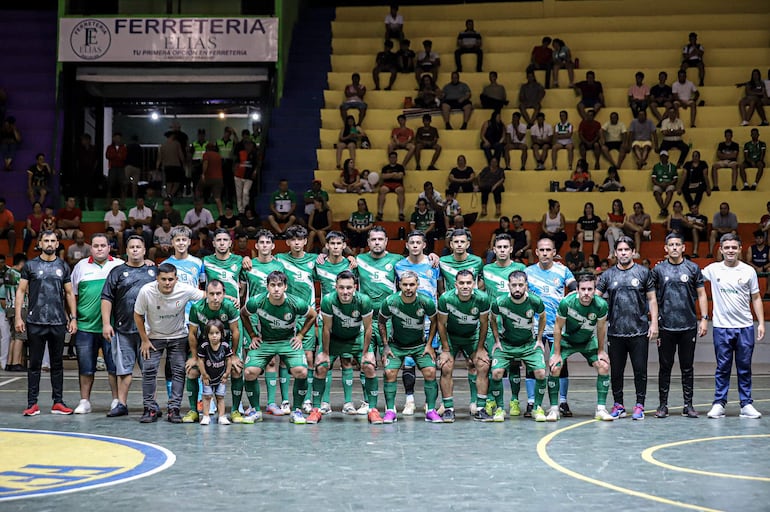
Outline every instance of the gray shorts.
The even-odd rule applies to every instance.
[[[138,333],[128,334],[116,332],[111,341],[112,354],[115,367],[116,375],[120,376],[131,375],[135,366],[138,362],[141,371],[142,367],[142,359],[140,351],[141,340]]]
[[[22,332],[17,331],[15,325],[15,308],[10,308],[6,313],[8,323],[10,327],[11,335],[11,340],[16,340],[27,341],[27,334],[26,330]],[[22,309],[22,318],[26,318],[28,313],[27,309]]]
[[[212,386],[208,386],[204,384],[202,387],[202,395],[206,396],[210,396],[215,395],[218,397],[224,397],[226,394],[226,384],[221,382]]]

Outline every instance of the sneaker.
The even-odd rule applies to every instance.
[[[313,409],[308,417],[307,416],[306,422],[309,424],[315,424],[319,423],[322,419],[322,413],[321,413],[319,408],[313,408]]]
[[[413,416],[415,413],[415,405],[414,401],[407,401],[404,406],[402,410],[402,415],[407,416]]]
[[[77,414],[88,414],[92,411],[91,405],[89,400],[85,399],[81,399],[77,407],[75,408],[74,413]]]
[[[607,411],[605,406],[599,405],[596,409],[595,415],[595,419],[603,421],[612,421],[616,419]]]
[[[519,401],[516,399],[512,399],[509,404],[509,414],[511,417],[515,416],[519,416],[521,413]]]
[[[546,417],[546,421],[551,422],[555,422],[559,420],[560,418],[559,407],[555,406],[551,406],[548,413]]]
[[[437,423],[443,423],[443,419],[434,409],[430,409],[425,416],[425,420],[426,422]]]
[[[484,408],[487,414],[491,417],[494,413],[497,407],[496,402],[495,400],[487,400]]]
[[[469,411],[470,415],[475,415],[476,411],[477,413],[478,408],[477,404],[474,402],[473,402],[469,404]]]
[[[199,414],[202,414],[203,412],[203,404],[202,400],[198,400],[196,404],[196,409]]]
[[[558,407],[560,415],[564,417],[571,417],[574,415],[571,411],[567,402],[561,402]]]
[[[62,402],[54,404],[51,409],[51,414],[65,415],[69,415],[73,414],[73,409],[69,408],[67,405]]]
[[[302,410],[296,408],[290,415],[290,422],[298,425],[302,425],[306,424],[306,419],[303,414]],[[312,407],[311,410],[312,413]]]
[[[361,403],[360,407],[356,410],[356,414],[359,415],[363,416],[367,416],[370,410],[369,403],[365,401]]]
[[[210,419],[209,415],[203,415],[200,419],[199,425],[209,425],[210,423]]]
[[[220,425],[229,425],[232,423],[231,422],[227,417],[223,415],[218,417],[217,422]],[[241,417],[241,423],[242,421],[242,415]]]
[[[634,408],[632,415],[632,419],[635,420],[643,420],[644,418],[644,407],[640,404],[637,403]]]
[[[118,399],[116,398],[114,399],[113,399],[110,406],[110,410],[114,409],[120,403]]]
[[[534,406],[534,404],[528,402],[524,413],[523,416],[527,418],[531,418]]]
[[[453,409],[445,409],[445,410],[441,416],[443,422],[446,423],[454,423],[455,421],[455,414]]]
[[[245,424],[253,424],[258,422],[262,422],[263,418],[262,411],[252,410],[244,416],[242,423]]]
[[[243,423],[243,420],[244,416],[237,410],[231,412],[230,417],[230,421],[233,423],[240,424],[238,423]],[[221,419],[225,416],[219,416],[220,420],[219,423],[222,424]]]
[[[304,400],[302,406],[302,412],[308,415],[311,411],[312,413],[313,406],[311,401],[309,400]]]
[[[40,414],[40,410],[38,404],[34,404],[23,411],[23,416],[35,416]]]
[[[717,419],[725,417],[725,410],[724,406],[719,403],[715,403],[707,414],[708,418]]]
[[[625,408],[622,404],[618,403],[615,403],[612,409],[610,414],[615,418],[624,418],[627,416],[627,412]]]
[[[96,367],[95,367],[97,371],[105,371],[107,368],[103,357],[99,356],[101,357],[97,357]]]
[[[342,409],[342,413],[346,415],[356,415],[357,411],[353,404],[350,402],[348,402],[344,404]]]
[[[144,412],[140,419],[140,423],[152,423],[157,421],[158,417],[157,411],[153,408],[144,408]]]
[[[386,424],[391,424],[397,422],[397,414],[395,410],[386,410],[385,414],[383,418],[383,423]]]
[[[194,423],[199,421],[200,417],[200,416],[197,411],[191,410],[190,409],[182,418],[182,423]]]
[[[493,421],[496,422],[504,422],[505,420],[505,412],[503,408],[502,407],[498,407],[495,411],[493,415]]]
[[[761,413],[754,408],[753,404],[750,403],[745,405],[741,409],[740,416],[741,418],[758,419],[762,417]]]
[[[428,168],[428,170],[435,171],[439,170],[438,169],[435,165],[429,165]]]
[[[694,409],[692,405],[688,404],[683,407],[682,413],[682,417],[683,416],[690,418],[697,418],[699,417],[699,413]]]
[[[476,413],[476,414],[472,416],[475,421],[486,422],[491,422],[493,421],[493,417],[487,412],[486,408],[480,408]]]
[[[661,419],[667,418],[669,416],[669,412],[667,406],[663,405],[662,405],[657,408],[657,409],[655,413],[655,417]],[[684,412],[683,410],[683,414],[684,416]]]
[[[266,408],[266,413],[272,415],[276,416],[280,416],[284,415],[283,409],[274,403],[271,404],[269,404]]]
[[[320,408],[321,414],[326,415],[331,414],[332,410],[330,404],[327,402],[322,402],[322,404]]]
[[[533,412],[532,416],[535,421],[538,422],[546,422],[547,420],[545,413],[541,406],[538,406]]]
[[[370,409],[367,415],[369,423],[372,424],[383,424],[384,420],[383,419],[380,415],[377,409]]]
[[[168,422],[176,424],[182,423],[182,419],[180,415],[179,409],[175,408],[168,410],[167,419]],[[208,415],[203,415],[206,416]]]
[[[288,400],[283,400],[281,404],[281,409],[284,415],[287,415],[292,413],[291,409],[290,404]]]
[[[109,417],[115,417],[124,416],[128,415],[128,411],[127,406],[121,403],[119,403],[109,411],[106,416]]]

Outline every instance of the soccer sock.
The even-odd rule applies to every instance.
[[[527,394],[527,399],[528,403],[534,403],[535,387],[535,379],[527,377],[525,383]]]
[[[534,404],[535,409],[542,406],[543,399],[546,391],[547,383],[545,378],[541,379],[536,379],[536,386]]]
[[[518,368],[509,370],[508,380],[509,380],[511,391],[511,399],[517,400],[520,392],[521,382],[521,377]],[[536,395],[535,398],[536,401]]]
[[[365,377],[365,393],[364,395],[367,402],[368,402],[371,409],[376,409],[377,407],[379,390],[378,392],[378,379],[376,376],[372,378]]]
[[[596,383],[597,395],[597,403],[602,406],[606,405],[606,401],[609,388],[610,379],[610,375],[598,375]]]
[[[313,380],[313,384],[312,399],[313,407],[317,408],[321,406],[321,400],[327,386],[327,382],[325,378],[316,378]]]
[[[306,381],[305,386],[306,384],[305,392],[303,400],[309,400],[312,396],[314,377],[314,368],[308,367],[308,372]]]
[[[322,398],[322,402],[330,403],[330,393],[332,386],[333,376],[332,369],[333,365],[333,361],[331,361],[329,367],[325,380],[325,385],[324,392]]]
[[[309,378],[300,378],[294,377],[293,396],[294,409],[301,409],[304,400],[307,395],[308,385]]]
[[[426,398],[426,402],[428,405],[428,409],[431,410],[435,408],[435,406],[438,394],[438,385],[435,379],[429,381],[427,378],[424,382],[424,389]]]
[[[402,377],[403,383],[407,397],[412,396],[414,392],[416,377],[416,367],[405,367],[402,372]]]
[[[504,403],[503,396],[503,386],[502,379],[490,379],[489,388],[492,396],[496,403],[497,407],[503,407]]]
[[[232,378],[231,383],[232,408],[231,412],[238,411],[241,401],[242,391],[244,387],[244,381],[243,376],[236,378]],[[253,381],[258,390],[259,388],[259,384],[258,380]],[[220,413],[223,411],[219,411]]]
[[[384,386],[383,386],[386,404],[386,409],[391,410],[395,410],[395,399],[397,388],[397,382],[384,382]]]
[[[352,402],[353,377],[354,373],[352,368],[343,368],[341,372],[342,374],[342,383],[344,399],[344,403]]]
[[[477,379],[477,374],[473,374],[469,373],[467,377],[468,379],[470,390],[470,403],[474,403],[476,401],[477,393],[477,387],[476,383]]]
[[[559,377],[560,388],[559,399],[559,403],[567,402],[567,395],[569,387],[569,377]]]
[[[477,394],[476,404],[479,409],[484,408],[486,405],[487,395],[485,394]]]
[[[244,384],[245,391],[250,404],[256,411],[260,411],[260,395],[259,388],[257,380],[250,381],[246,380]]]
[[[552,407],[557,405],[558,401],[559,390],[560,380],[558,377],[549,376],[547,380],[548,391],[550,403]]]
[[[445,408],[447,409],[454,408],[454,401],[453,396],[450,396],[446,397],[442,397],[442,401]]]
[[[190,407],[191,411],[197,411],[197,403],[199,388],[198,383],[198,379],[191,379],[187,378],[186,381],[186,388],[189,393],[189,399]]]
[[[283,401],[288,401],[289,393],[289,377],[290,373],[288,368],[283,367],[279,367],[279,384]]]
[[[267,400],[267,404],[275,404],[276,398],[277,372],[265,372],[265,380]]]

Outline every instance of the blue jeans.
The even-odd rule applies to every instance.
[[[108,372],[111,376],[116,374],[116,369],[112,355],[112,351],[111,342],[104,339],[101,333],[91,333],[78,330],[75,336],[75,344],[78,362],[79,375],[94,375],[96,371],[96,365],[99,348],[102,349],[104,361]]]
[[[751,363],[755,341],[754,326],[741,328],[713,328],[713,336],[716,359],[715,384],[715,391],[714,404],[718,403],[724,406],[726,404],[730,381],[730,377],[734,358],[736,367],[740,402],[741,407],[752,403],[751,392]]]

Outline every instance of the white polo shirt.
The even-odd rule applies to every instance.
[[[741,328],[753,326],[754,322],[751,309],[751,295],[759,292],[758,280],[756,272],[752,267],[742,262],[733,267],[728,266],[723,262],[715,262],[707,266],[703,271],[703,277],[711,282],[711,291],[713,302],[713,326],[719,328]]]
[[[140,290],[135,303],[134,312],[144,316],[149,338],[166,340],[186,337],[188,332],[186,324],[185,311],[188,302],[199,300],[205,296],[204,292],[188,284],[177,282],[172,292],[168,294],[162,294],[158,288],[158,281],[145,284]]]

